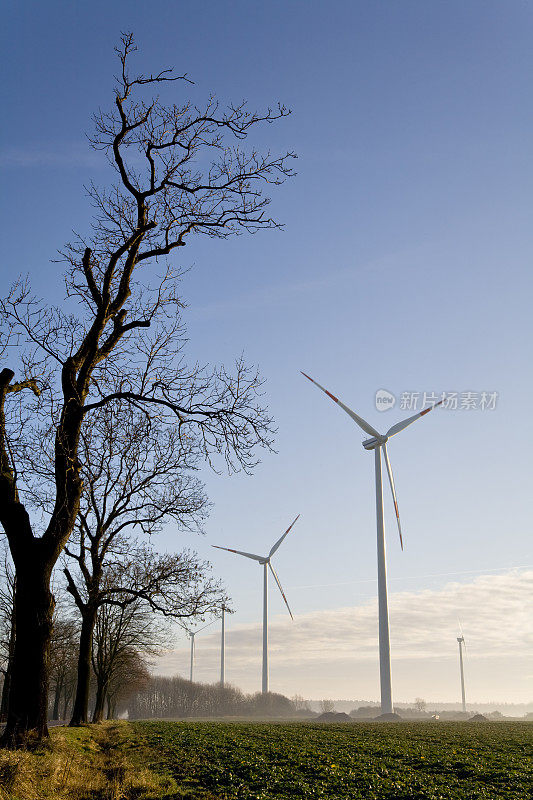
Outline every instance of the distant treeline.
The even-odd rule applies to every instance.
[[[233,716],[280,717],[300,716],[303,712],[298,709],[298,704],[283,695],[274,693],[245,694],[235,687],[196,683],[177,676],[173,677],[153,676],[143,687],[129,697],[122,711],[126,711],[131,719],[206,717]]]

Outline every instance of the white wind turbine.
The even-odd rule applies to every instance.
[[[206,625],[194,631],[184,626],[183,626],[185,630],[191,641],[190,650],[190,681],[192,684],[193,680],[194,661],[195,653],[195,636],[202,631],[211,626],[214,622],[211,622]]]
[[[223,689],[225,685],[225,615],[226,611],[229,611],[224,604],[221,607],[221,640],[220,663],[220,685]]]
[[[467,710],[466,708],[465,687],[464,676],[463,655],[462,648],[467,646],[466,645],[463,633],[461,637],[457,637],[457,640],[459,648],[460,675],[461,681],[462,705],[462,710],[465,715]]]
[[[363,446],[367,451],[374,450],[375,458],[377,540],[378,580],[379,649],[381,702],[381,714],[393,714],[390,655],[390,643],[384,530],[381,451],[382,451],[389,479],[398,527],[401,547],[403,551],[403,543],[398,506],[392,470],[386,447],[387,440],[395,435],[440,404],[442,400],[430,407],[392,426],[385,435],[381,434],[362,418],[345,405],[336,397],[306,374],[301,373],[323,391],[349,415],[365,433],[373,438],[363,441]]]
[[[285,532],[275,543],[267,556],[261,556],[220,546],[212,545],[213,547],[235,553],[254,560],[260,563],[263,567],[263,649],[262,672],[262,693],[266,693],[269,691],[268,684],[268,568],[270,568],[291,617],[293,620],[293,616],[279,579],[271,563],[271,559],[300,516],[299,514]]]

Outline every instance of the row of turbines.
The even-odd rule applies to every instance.
[[[220,618],[221,622],[220,672],[220,686],[225,687],[225,614],[229,611],[226,607],[222,605]],[[465,715],[467,711],[466,703],[464,669],[463,654],[463,647],[466,651],[466,643],[463,635],[456,638],[459,646],[459,657],[461,689],[462,711]],[[189,679],[192,684],[194,677],[195,651],[195,636],[213,625],[214,621],[200,628],[195,630],[186,627],[185,629],[190,639],[190,664]],[[268,655],[267,648],[263,648],[263,679],[263,693],[268,691]],[[220,549],[227,549],[231,552],[239,552],[224,548]],[[263,640],[265,642],[265,636]]]
[[[387,442],[394,436],[428,413],[443,402],[442,400],[416,414],[393,425],[385,434],[381,434],[372,426],[311,377],[302,372],[305,377],[320,389],[343,410],[370,437],[362,442],[363,448],[374,453],[375,489],[377,536],[378,619],[381,714],[393,714],[392,681],[390,651],[390,640],[383,503],[382,470],[382,463],[385,462],[396,517],[401,548],[403,549],[403,539],[398,505],[392,469],[387,449]],[[272,564],[271,559],[293,527],[300,515],[298,515],[281,537],[276,541],[267,556],[259,555],[216,545],[214,547],[254,560],[263,567],[263,622],[262,693],[269,692],[268,661],[268,573],[270,569],[292,620],[293,616],[278,576]],[[227,609],[223,608],[221,614],[222,629],[221,634],[221,686],[225,681],[225,613]],[[459,649],[462,701],[463,712],[466,712],[463,658],[462,648],[465,644],[464,636],[457,638]],[[205,626],[194,632],[188,630],[191,641],[191,655],[190,678],[193,681],[194,644],[194,635],[209,626]]]

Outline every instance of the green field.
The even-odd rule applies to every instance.
[[[315,723],[191,722],[112,722],[78,728],[52,728],[50,740],[28,750],[0,751],[0,800],[209,800],[305,798],[358,798],[388,800],[486,799],[513,798],[527,800],[533,797],[533,725],[529,723],[356,723],[324,725]]]
[[[132,724],[130,743],[145,752],[146,765],[159,774],[173,778],[181,791],[171,797],[212,798],[276,798],[342,798],[436,800],[443,798],[485,799],[510,798],[533,798],[533,726],[529,723],[423,723],[363,723],[336,725],[305,723],[273,724],[264,723],[172,722],[138,722]]]

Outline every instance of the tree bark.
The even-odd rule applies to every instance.
[[[49,587],[51,567],[43,558],[39,540],[31,540],[25,549],[25,558],[16,559],[17,580],[15,594],[15,621],[17,634],[15,641],[7,721],[1,742],[2,746],[19,747],[28,742],[28,735],[40,739],[48,736],[47,720],[48,700],[48,670],[55,601]]]
[[[16,573],[14,598],[15,638],[7,720],[0,742],[1,747],[17,748],[47,737],[48,685],[50,650],[55,602],[50,586],[52,569],[75,522],[82,487],[77,461],[67,461],[61,445],[59,432],[56,438],[56,462],[63,458],[63,470],[56,469],[56,482],[61,489],[57,494],[56,505],[47,530],[41,539],[34,537],[28,512],[20,501],[16,485],[16,473],[13,469],[6,439],[4,406],[6,395],[11,391],[18,391],[23,384],[10,385],[15,373],[7,368],[0,371],[0,522],[7,536]],[[70,452],[77,452],[71,445]]]
[[[16,638],[15,602],[16,578],[13,585],[13,602],[11,614],[11,626],[8,653],[8,662],[4,678],[0,708],[0,720],[6,722],[9,703],[10,690],[13,667],[14,650]]]
[[[62,719],[66,721],[68,712],[71,696],[72,695],[65,690],[64,695],[63,713],[62,718]]]
[[[105,700],[107,692],[107,679],[101,679],[97,678],[97,686],[95,704],[92,721],[94,723],[99,723],[103,721],[104,715]]]
[[[60,714],[59,710],[61,694],[62,686],[59,680],[56,684],[54,691],[54,699],[52,715],[52,720],[56,721],[60,719]]]
[[[108,694],[107,699],[107,719],[112,720],[116,718],[116,701],[113,699],[111,699]]]
[[[9,663],[4,675],[4,680],[2,688],[2,694],[0,704],[0,721],[5,722],[7,716],[7,712],[9,699],[9,695],[11,676],[11,665]]]
[[[70,726],[78,726],[88,722],[88,711],[90,687],[91,669],[91,659],[93,632],[95,624],[97,611],[96,607],[87,607],[82,613],[82,620],[79,649],[76,693]]]

